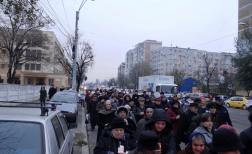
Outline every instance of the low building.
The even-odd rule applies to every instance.
[[[18,68],[16,74],[17,80],[16,78],[16,83],[20,83],[22,85],[28,85],[26,84],[35,85],[40,85],[44,84],[48,85],[52,85],[52,84],[57,87],[68,87],[69,84],[68,77],[65,72],[64,69],[58,61],[58,57],[64,58],[64,54],[63,53],[62,48],[54,33],[50,31],[43,31],[43,35],[47,35],[48,41],[45,48],[36,47],[32,47],[28,49],[25,53],[25,56],[28,62],[19,67]],[[0,62],[0,74],[1,78],[4,83],[7,83],[8,60],[8,58],[6,57],[2,57],[2,59]],[[32,59],[28,59],[31,57],[35,57],[33,56],[37,57],[36,60]],[[1,53],[5,52],[7,51],[1,51],[3,52]]]

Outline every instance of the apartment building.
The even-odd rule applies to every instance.
[[[239,0],[239,7],[238,24],[239,32],[243,31],[245,29],[250,28],[248,29],[252,30],[252,1],[250,0]]]
[[[126,61],[125,70],[125,74],[129,74],[129,71],[133,68],[135,64],[143,62],[148,62],[150,61],[152,57],[152,52],[150,51],[153,51],[161,47],[162,47],[162,42],[154,40],[144,40],[146,41],[137,44],[134,49],[129,50],[126,54]]]
[[[125,74],[125,71],[126,65],[123,61],[123,64],[122,62],[118,68],[118,77],[119,75],[120,74]]]
[[[45,47],[44,48],[36,47],[32,47],[28,49],[25,53],[25,57],[28,62],[18,67],[16,75],[17,79],[17,83],[20,83],[21,85],[25,85],[29,84],[34,85],[39,85],[43,84],[50,85],[54,85],[57,87],[67,87],[68,85],[68,77],[65,72],[62,66],[58,63],[58,59],[59,57],[64,58],[64,55],[61,46],[54,33],[50,31],[43,31],[43,35],[47,35],[48,41]],[[8,59],[7,57],[3,58],[2,56],[2,60],[0,62],[0,75],[3,82],[6,83],[7,81]],[[30,57],[38,57],[35,59]]]
[[[197,72],[204,72],[205,68],[205,63],[203,57],[204,56],[208,57],[206,58],[211,61],[211,63],[210,67],[216,67],[219,72],[221,72],[225,70],[229,72],[234,72],[234,69],[232,61],[234,54],[230,53],[226,53],[208,52],[200,50],[187,48],[169,47],[163,47],[153,51],[152,54],[153,56],[150,63],[152,67],[153,71],[154,74],[159,75],[163,75],[169,73],[170,73],[176,69],[185,72],[186,76],[194,77],[196,71]]]

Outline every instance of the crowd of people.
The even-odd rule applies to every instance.
[[[140,96],[137,90],[133,92],[118,91],[114,89],[110,90],[98,90],[87,92],[85,100],[91,128],[91,132],[98,126],[97,141],[94,150],[94,154],[182,154],[252,154],[252,127],[250,127],[239,134],[232,125],[228,111],[224,106],[222,101],[214,97],[208,101],[205,97],[193,100],[187,97],[181,97],[181,95],[175,95],[166,99],[164,93],[150,93],[144,92]],[[249,114],[249,119],[252,125],[252,113]]]

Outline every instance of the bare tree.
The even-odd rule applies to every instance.
[[[129,84],[134,86],[134,88],[137,88],[138,86],[138,78],[142,76],[145,76],[153,74],[151,73],[153,72],[151,67],[149,63],[145,62],[141,63],[134,64],[136,65],[130,70],[129,74],[129,78],[130,82]]]
[[[115,78],[110,78],[112,79],[109,79],[107,83],[109,87],[113,86],[117,86],[117,82]]]
[[[204,68],[202,74],[203,83],[205,83],[206,87],[206,92],[208,92],[209,94],[210,90],[210,82],[217,73],[217,65],[218,64],[214,63],[213,58],[208,55],[209,54],[204,54],[202,57],[203,62],[204,66],[203,66]]]
[[[77,46],[79,47],[77,51],[77,59],[76,63],[77,67],[77,72],[76,79],[77,83],[76,90],[79,91],[79,88],[83,81],[87,79],[86,75],[85,75],[88,69],[94,62],[94,57],[93,50],[90,44],[84,41],[83,41]],[[73,61],[72,52],[72,48],[71,48],[73,44],[73,37],[70,37],[68,40],[67,44],[66,42],[66,46],[64,49],[64,57],[66,58],[62,58],[62,55],[58,55],[58,58],[57,58],[59,62],[63,67],[70,77],[72,77],[72,65]]]
[[[181,85],[185,76],[185,72],[181,70],[175,69],[171,72],[166,73],[166,75],[174,76],[175,83],[179,86]]]
[[[124,88],[128,87],[127,86],[128,79],[126,75],[122,73],[119,73],[117,79],[119,87]]]
[[[38,0],[31,0],[33,1],[27,0],[0,0],[0,21],[1,19],[0,26],[0,50],[6,52],[6,56],[8,57],[8,65],[7,80],[9,84],[15,82],[16,70],[20,64],[21,65],[27,62],[27,59],[24,54],[27,49],[34,46],[39,47],[44,47],[45,40],[48,39],[38,30],[52,23],[52,20],[48,17],[43,15],[43,11],[38,8],[37,4]]]

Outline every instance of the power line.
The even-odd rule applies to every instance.
[[[88,0],[82,0],[82,4],[81,2],[80,7],[78,11],[80,11],[84,5],[87,1]]]
[[[51,16],[56,19],[59,24],[55,23],[57,24],[55,24],[58,30],[66,37],[68,37],[70,34],[69,33],[64,27],[61,23],[59,19],[53,15],[53,13],[47,8],[45,4],[44,3],[42,7],[42,2],[40,6],[42,8],[47,15],[48,16],[50,17]]]
[[[63,0],[61,0],[61,4],[62,4],[65,16],[67,23],[68,28],[71,30],[69,23],[68,16],[66,12],[65,6]]]
[[[57,20],[59,24],[68,35],[70,35],[70,34],[63,25],[59,19],[56,12],[54,10],[49,1],[50,0],[47,0],[47,1],[49,5],[50,10],[51,9],[53,13],[51,13],[52,17],[53,15],[56,20],[56,22]],[[53,14],[54,12],[54,16]]]

